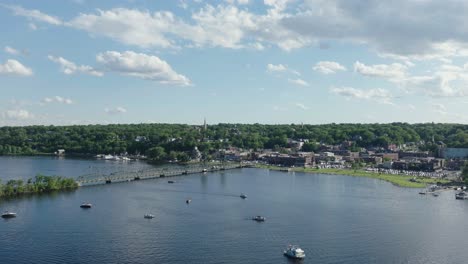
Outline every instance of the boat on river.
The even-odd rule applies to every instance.
[[[297,259],[302,259],[306,257],[305,253],[302,249],[297,246],[290,245],[284,252],[284,255],[290,258]]]
[[[462,191],[460,192],[455,194],[455,198],[459,200],[463,200],[468,199],[468,196],[466,192]]]
[[[241,193],[240,198],[245,199],[248,197],[244,194],[242,194]]]
[[[192,200],[191,199],[187,199],[186,202],[187,204],[191,203]]]
[[[7,211],[6,211],[2,213],[1,217],[4,218],[12,218],[16,217],[16,213]]]
[[[150,213],[144,215],[145,220],[146,219],[151,219],[155,217],[153,214],[148,214]]]
[[[252,220],[259,222],[263,222],[267,219],[265,217],[261,216],[258,215],[258,216],[253,217]]]
[[[83,203],[79,206],[82,208],[86,208],[87,209],[92,207],[92,204],[90,203]]]

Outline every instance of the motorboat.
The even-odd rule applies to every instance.
[[[91,208],[92,206],[92,204],[90,203],[83,203],[79,206],[82,208]]]
[[[153,214],[146,214],[145,213],[144,218],[149,219],[151,219],[155,217]]]
[[[466,192],[462,191],[460,192],[455,194],[455,198],[459,200],[463,200],[468,199],[468,196]]]
[[[191,203],[192,200],[191,199],[187,199],[186,202],[187,204]]]
[[[1,217],[4,218],[12,218],[16,217],[16,213],[7,211],[6,211],[2,213]]]
[[[167,182],[171,184],[175,182],[171,180],[169,180],[169,181]]]
[[[420,192],[419,193],[419,194],[424,195],[426,195],[426,192],[422,191]]]
[[[241,193],[240,198],[245,199],[248,197],[244,194],[242,194]]]
[[[434,197],[438,197],[439,195],[439,193],[433,193],[432,194]]]
[[[256,216],[251,219],[258,222],[263,222],[267,219],[265,217],[261,216]]]
[[[302,249],[297,246],[293,246],[291,245],[284,251],[284,255],[290,258],[297,259],[302,259],[306,257],[305,253]]]
[[[109,160],[114,159],[114,156],[112,155],[105,155],[101,157],[105,159],[105,160]]]

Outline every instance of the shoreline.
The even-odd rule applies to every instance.
[[[400,187],[411,188],[425,188],[429,184],[433,184],[442,183],[444,184],[452,182],[445,179],[440,179],[421,177],[416,177],[403,175],[383,174],[384,173],[367,172],[362,170],[344,169],[326,169],[304,168],[290,168],[278,167],[270,165],[256,165],[253,167],[272,170],[281,171],[285,171],[300,172],[312,174],[321,174],[338,175],[358,177],[362,177],[378,179],[391,183],[396,186]],[[416,178],[417,182],[412,182],[408,180]]]

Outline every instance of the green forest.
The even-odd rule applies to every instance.
[[[67,154],[80,154],[85,155],[123,153],[148,155],[181,160],[187,159],[187,152],[191,151],[196,146],[204,153],[211,153],[215,150],[231,146],[247,149],[277,148],[286,147],[288,138],[297,139],[307,139],[310,143],[304,146],[305,150],[314,151],[318,143],[329,144],[338,144],[346,140],[353,141],[355,147],[385,147],[389,144],[400,144],[410,142],[425,142],[420,147],[429,150],[433,149],[437,143],[443,142],[449,147],[468,147],[468,125],[458,124],[443,124],[427,123],[421,124],[392,123],[388,124],[341,124],[307,125],[295,124],[285,125],[241,124],[224,124],[208,125],[206,129],[202,126],[178,124],[130,124],[106,125],[51,126],[0,127],[0,155],[32,155],[53,153],[59,149],[65,149]]]

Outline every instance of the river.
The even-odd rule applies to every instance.
[[[174,177],[175,183],[170,185],[167,178],[85,187],[72,192],[32,196],[0,202],[0,210],[16,211],[19,215],[13,219],[0,219],[0,263],[170,263],[293,263],[281,254],[288,244],[299,244],[305,251],[307,256],[303,263],[466,263],[468,255],[465,231],[468,227],[468,201],[454,200],[454,191],[445,191],[438,197],[418,195],[418,190],[397,187],[381,180],[346,176],[294,173],[245,168],[221,172]],[[20,157],[20,158],[0,158],[3,180],[38,173],[74,176],[85,174],[93,167],[105,167],[113,170],[122,166],[150,166],[143,163],[113,164],[102,161]],[[258,223],[248,219],[260,214],[267,218],[266,222]],[[93,208],[85,210],[78,207],[84,201],[93,203]],[[154,213],[155,219],[143,219],[145,213]],[[238,196],[243,192],[249,197],[244,200]],[[189,197],[193,203],[184,203]]]

